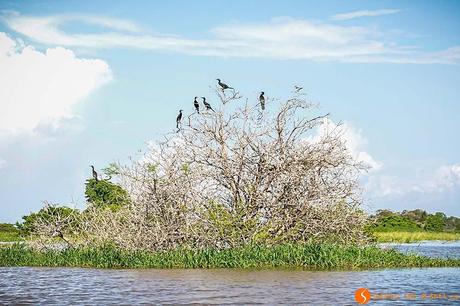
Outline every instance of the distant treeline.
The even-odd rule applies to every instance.
[[[372,224],[371,229],[376,232],[397,231],[422,231],[445,232],[460,232],[460,218],[449,216],[441,212],[437,212],[432,215],[421,209],[417,209],[415,210],[404,210],[401,212],[394,212],[390,210],[378,210],[375,215],[371,216]]]
[[[19,230],[12,224],[4,223],[0,223],[0,232],[16,232]]]

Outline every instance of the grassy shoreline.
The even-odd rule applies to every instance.
[[[373,235],[377,238],[377,242],[394,242],[407,243],[421,241],[431,241],[437,240],[448,241],[453,241],[460,240],[460,233],[438,232],[413,232],[395,231],[390,232],[374,232]]]
[[[23,240],[20,235],[19,232],[20,231],[12,231],[6,230],[8,231],[2,230],[0,230],[0,242],[14,242]]]
[[[394,250],[383,250],[374,246],[361,247],[326,244],[287,245],[281,245],[272,247],[252,246],[223,250],[200,250],[196,251],[181,249],[170,251],[155,252],[141,251],[126,251],[110,247],[79,249],[69,249],[61,251],[48,251],[40,252],[29,249],[23,245],[16,245],[0,248],[0,266],[82,267],[101,268],[301,268],[311,270],[352,270],[382,268],[422,267],[460,267],[460,259],[437,259],[414,255],[406,255]]]

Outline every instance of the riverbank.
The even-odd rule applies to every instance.
[[[453,241],[460,240],[460,233],[438,232],[411,232],[396,231],[392,232],[374,232],[373,235],[377,238],[377,242],[393,242],[408,243],[422,241],[433,241],[437,240],[442,241]]]
[[[414,255],[406,255],[392,249],[386,250],[373,246],[364,247],[322,244],[309,244],[305,245],[283,245],[272,247],[250,246],[240,248],[221,250],[199,250],[195,251],[182,249],[170,251],[153,252],[143,251],[125,251],[111,247],[79,249],[68,249],[60,251],[36,251],[29,249],[22,245],[16,245],[0,248],[0,266],[78,267],[107,268],[300,268],[312,270],[352,270],[382,268],[411,267],[460,267],[460,259],[437,259]]]

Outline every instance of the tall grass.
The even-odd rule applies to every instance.
[[[436,232],[412,232],[397,231],[393,232],[375,232],[373,233],[376,238],[378,242],[403,242],[407,243],[426,240],[442,240],[451,241],[460,240],[460,233]]]
[[[19,234],[18,232],[12,232],[4,231],[0,231],[0,242],[10,242],[21,241],[22,239]]]
[[[385,250],[372,246],[363,247],[328,244],[281,245],[272,247],[252,246],[222,250],[213,249],[201,250],[192,250],[180,249],[169,251],[154,252],[142,251],[125,251],[109,246],[98,248],[74,249],[68,249],[61,251],[36,251],[18,244],[0,249],[0,266],[32,266],[65,267],[125,268],[272,268],[276,267],[289,268],[301,268],[315,270],[344,269],[350,270],[369,268],[408,267],[429,267],[460,266],[460,259],[436,259],[413,255],[406,255],[394,250]]]

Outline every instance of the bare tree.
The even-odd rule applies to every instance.
[[[363,229],[367,218],[360,208],[361,202],[358,180],[360,174],[366,167],[352,158],[338,128],[326,129],[322,136],[316,133],[328,115],[312,115],[318,110],[299,92],[283,103],[266,98],[267,109],[262,112],[257,99],[253,101],[244,98],[235,90],[229,95],[216,88],[216,96],[219,102],[213,101],[214,111],[188,114],[180,130],[172,132],[150,148],[143,158],[127,166],[120,166],[120,183],[129,192],[131,199],[130,204],[117,211],[87,210],[83,230],[90,243],[113,242],[125,248],[159,250],[180,247],[204,248],[209,247],[226,248],[252,243],[272,244],[290,242],[321,241],[328,240],[350,243],[361,242],[365,237]]]

